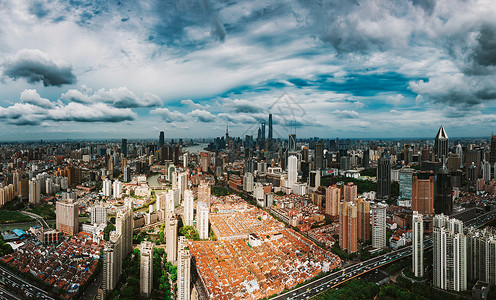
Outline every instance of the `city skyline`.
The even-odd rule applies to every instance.
[[[231,136],[255,135],[258,124],[273,114],[274,138],[288,138],[290,121],[295,121],[297,137],[383,138],[428,137],[443,124],[450,135],[463,137],[490,136],[492,127],[496,125],[494,82],[496,78],[494,40],[496,35],[495,4],[488,1],[377,1],[358,3],[343,1],[328,1],[317,4],[292,1],[231,2],[227,4],[214,1],[175,3],[155,1],[96,3],[49,1],[5,1],[0,4],[0,27],[8,29],[0,32],[0,128],[6,141],[51,139],[130,138],[154,138],[163,130],[168,138],[222,137],[228,122]],[[279,99],[294,106],[290,113]]]

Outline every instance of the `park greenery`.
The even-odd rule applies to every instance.
[[[377,185],[375,182],[368,180],[364,180],[356,179],[351,177],[333,176],[323,176],[321,179],[321,185],[323,186],[327,186],[334,185],[338,182],[342,182],[346,183],[351,182],[357,185],[357,190],[358,194],[361,194],[366,192],[375,191],[377,190]]]
[[[216,196],[225,196],[230,194],[229,189],[227,187],[219,186],[213,186],[211,189],[211,195]]]
[[[199,234],[195,228],[194,226],[190,226],[186,225],[179,229],[179,234],[186,237],[188,239],[192,239],[195,241],[200,241]]]
[[[375,295],[379,292],[379,287],[374,283],[364,281],[362,280],[354,279],[350,281],[345,283],[344,283],[342,287],[336,290],[330,289],[314,298],[320,300],[329,299],[333,299],[340,300],[338,299],[349,300],[374,299]]]
[[[110,232],[114,231],[116,229],[114,225],[111,223],[109,223],[105,228],[103,232],[104,234],[104,239],[105,241],[109,241],[110,237]]]
[[[0,235],[0,256],[4,256],[4,255],[12,253],[13,251],[12,247],[4,241],[4,240]]]
[[[34,219],[28,216],[27,216],[15,211],[12,211],[0,210],[0,224],[4,224],[17,223],[34,221]]]
[[[25,210],[25,211],[33,213],[38,215],[47,220],[55,219],[56,218],[55,211],[55,206],[53,205],[46,204],[44,205],[31,207]]]

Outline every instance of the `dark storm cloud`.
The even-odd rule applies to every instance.
[[[44,4],[45,3],[36,1],[31,4],[29,8],[29,12],[34,15],[40,19],[41,19],[47,16],[49,12],[49,10],[45,8]]]
[[[472,56],[474,63],[485,67],[492,66],[496,66],[496,27],[485,25],[480,30],[477,39],[477,45],[474,47]]]
[[[436,0],[412,0],[413,5],[421,7],[426,13],[430,15],[433,11],[436,4]]]
[[[44,86],[61,86],[67,84],[74,84],[76,81],[76,77],[72,72],[72,67],[68,65],[57,64],[47,57],[49,56],[38,50],[24,49],[4,64],[4,75],[14,80],[21,78],[25,79],[30,83],[42,82]]]

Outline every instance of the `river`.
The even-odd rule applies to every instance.
[[[190,153],[198,153],[206,150],[203,149],[208,146],[208,143],[200,143],[200,144],[192,146],[185,147],[183,148],[183,152],[187,151],[186,150]]]

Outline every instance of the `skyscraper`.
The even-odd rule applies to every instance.
[[[463,223],[461,220],[451,219],[447,216],[441,214],[434,216],[433,223],[433,286],[443,289],[458,291],[463,291],[467,289],[467,239],[463,232]]]
[[[436,161],[441,161],[442,157],[446,158],[448,157],[449,147],[449,140],[447,135],[442,125],[441,125],[435,138],[435,143],[434,147],[435,157]]]
[[[184,196],[184,225],[191,226],[193,226],[194,202],[193,204],[194,199],[193,192],[189,189],[185,191]]]
[[[350,253],[355,253],[357,250],[357,208],[355,204],[351,202],[340,202],[339,205],[339,245],[341,249]]]
[[[325,213],[330,216],[333,220],[337,219],[339,216],[339,208],[338,206],[340,201],[341,195],[341,189],[340,189],[335,186],[328,186],[326,190],[326,206]]]
[[[269,151],[274,151],[273,146],[273,129],[272,118],[272,114],[269,114],[269,128],[268,135],[269,147]]]
[[[200,239],[208,239],[209,235],[209,208],[205,202],[198,202],[197,211],[197,224],[196,224]]]
[[[415,211],[414,210],[412,219],[413,225],[412,253],[413,258],[412,263],[412,271],[416,277],[423,277],[423,231],[423,219],[422,215]]]
[[[91,223],[94,224],[107,224],[107,212],[106,207],[101,204],[99,201],[98,203],[93,205],[90,209],[90,213]]]
[[[40,180],[36,179],[37,178],[32,178],[29,182],[29,204],[31,204],[35,205],[40,203],[41,199],[41,184]]]
[[[121,152],[123,157],[127,157],[127,139],[122,139],[121,146]]]
[[[356,199],[357,197],[357,186],[352,182],[350,182],[343,186],[343,189],[344,201],[350,202]]]
[[[112,187],[113,191],[113,198],[115,199],[120,198],[122,191],[122,182],[118,181],[120,180],[115,180],[113,183]]]
[[[109,241],[104,243],[103,256],[103,289],[105,296],[110,291],[114,290],[122,272],[121,236],[114,231],[111,231]]]
[[[265,121],[262,121],[261,126],[261,136],[262,148],[264,148],[265,144],[266,136],[265,131],[266,133],[265,128],[266,126]]]
[[[434,206],[434,210],[436,214],[442,213],[449,216],[452,212],[453,208],[452,192],[451,183],[451,176],[448,170],[444,166],[443,169],[439,171],[435,176],[435,183]]]
[[[473,281],[479,280],[494,285],[496,284],[496,235],[494,231],[489,228],[480,229],[470,228],[467,234],[467,274],[468,280]]]
[[[122,257],[126,257],[132,250],[133,223],[133,212],[128,206],[124,206],[117,212],[116,219],[116,232],[121,235],[122,243],[121,241],[122,249]]]
[[[178,187],[180,191],[181,198],[185,197],[184,196],[184,194],[188,187],[188,173],[186,172],[182,172],[177,175],[178,180],[177,181]]]
[[[141,250],[140,257],[140,294],[146,297],[150,297],[153,287],[153,243],[149,241],[143,241],[140,246]]]
[[[315,170],[319,170],[322,169],[323,165],[323,153],[322,142],[320,139],[315,145]]]
[[[379,159],[378,163],[377,172],[377,199],[388,199],[391,195],[390,188],[391,190],[391,164],[389,156],[384,156]]]
[[[106,197],[111,197],[112,195],[112,181],[107,178],[103,181],[103,188],[102,186],[103,194]]]
[[[491,137],[490,154],[490,161],[489,161],[491,165],[494,165],[496,162],[496,135],[492,134]]]
[[[297,157],[293,155],[292,155],[288,157],[288,172],[287,187],[289,188],[293,188],[293,186],[297,181]]]
[[[288,140],[288,147],[289,151],[296,151],[296,134],[290,134]]]
[[[399,172],[399,183],[401,200],[411,200],[412,198],[412,182],[413,172],[414,170],[410,168],[401,168]]]
[[[170,216],[166,221],[166,243],[167,261],[173,263],[175,263],[177,256],[177,220],[174,216]]]
[[[191,256],[190,252],[186,248],[188,247],[188,243],[185,237],[181,236],[179,242],[177,272],[177,300],[190,300],[191,296],[190,295],[191,287],[190,289],[191,277]]]
[[[420,171],[413,174],[412,185],[412,210],[424,215],[433,215],[434,211],[434,173],[431,171]]]
[[[164,133],[163,131],[160,131],[159,137],[159,141],[158,146],[159,149],[163,147],[165,142]]]
[[[208,205],[206,206],[209,207],[210,207],[211,197],[211,190],[210,186],[207,181],[201,181],[199,186],[198,187],[198,202],[202,202]]]
[[[357,208],[357,237],[359,241],[365,241],[371,238],[371,227],[370,223],[371,219],[371,203],[363,198],[359,198],[354,200],[356,204]]]
[[[485,182],[489,182],[491,179],[491,170],[492,168],[490,162],[486,161],[484,161],[482,165],[482,178],[483,178]]]
[[[69,235],[73,235],[79,233],[79,213],[78,215],[79,208],[78,204],[72,199],[68,199],[66,200],[61,200],[56,202],[56,229],[63,233]]]
[[[385,248],[387,244],[386,243],[386,213],[387,205],[382,203],[378,203],[371,206],[372,231],[372,247],[378,249]]]

